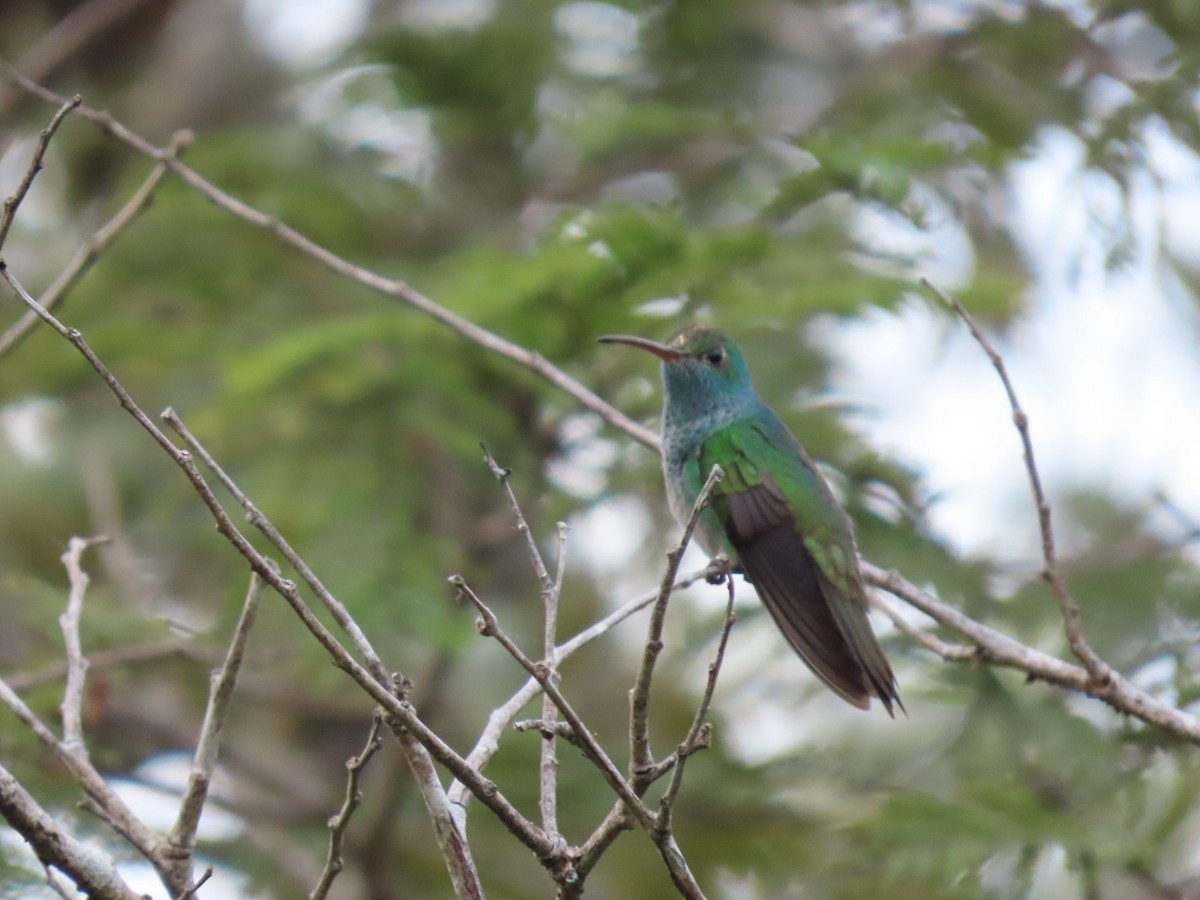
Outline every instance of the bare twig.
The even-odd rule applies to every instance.
[[[641,665],[633,688],[630,692],[630,779],[634,791],[639,797],[684,756],[677,750],[672,756],[672,765],[655,764],[650,748],[648,723],[650,686],[658,656],[662,649],[662,635],[669,598],[677,571],[700,515],[707,504],[712,491],[725,475],[720,467],[714,465],[694,504],[678,544],[668,552],[666,570],[652,609]],[[581,846],[576,866],[581,875],[586,875],[621,832],[630,828],[629,812],[618,803]],[[679,868],[671,830],[659,828],[656,815],[656,830],[652,833],[669,868],[676,865],[671,871],[677,887],[686,896],[699,896],[688,892],[700,889],[689,873]]]
[[[651,837],[659,851],[678,890],[685,897],[700,898],[704,896],[670,830],[660,828],[658,819],[642,801],[633,784],[625,780],[617,768],[551,679],[545,667],[530,660],[500,627],[494,614],[470,588],[462,577],[455,575],[450,580],[480,613],[479,629],[482,634],[495,638],[513,658],[537,680],[574,732],[585,756],[595,764],[610,787],[618,796],[620,805]],[[580,875],[573,864],[557,861],[554,855],[541,858],[561,884],[575,886],[580,883]],[[673,577],[663,588],[668,591],[673,583]]]
[[[50,121],[46,128],[41,131],[29,164],[14,194],[5,200],[0,217],[0,249],[2,249],[14,219],[17,210],[25,198],[35,178],[42,168],[42,163],[50,142],[64,119],[73,110],[79,107],[83,101],[79,94],[67,99],[59,100],[59,108]]]
[[[388,725],[396,736],[417,779],[458,897],[483,896],[465,838],[432,767],[431,754],[488,806],[518,839],[541,856],[551,850],[545,834],[521,815],[503,795],[422,722],[409,702],[395,695],[392,686],[381,684],[374,674],[358,663],[301,598],[294,583],[281,577],[277,566],[259,553],[234,524],[197,468],[189,452],[178,449],[156,426],[89,346],[77,329],[67,328],[25,291],[1,260],[0,274],[24,302],[79,351],[110,388],[124,409],[141,425],[180,468],[216,521],[217,529],[249,563],[252,569],[281,595],[339,668],[352,677],[388,714]]]
[[[549,573],[516,497],[509,479],[512,470],[501,467],[492,456],[485,446],[481,445],[485,462],[493,476],[499,481],[504,488],[518,529],[525,543],[527,552],[543,593],[543,599],[551,596],[554,589],[554,582]]]
[[[1042,576],[1047,583],[1059,607],[1064,624],[1064,631],[1069,647],[1100,687],[1107,685],[1115,676],[1113,669],[1098,656],[1084,635],[1079,605],[1068,589],[1059,564],[1051,518],[1051,510],[1043,489],[1034,454],[1027,415],[1020,404],[1002,357],[983,333],[971,315],[958,300],[943,292],[923,277],[920,283],[963,320],[972,336],[986,354],[1002,382],[1022,445],[1024,462],[1037,510],[1044,564]]]
[[[484,900],[482,885],[465,832],[465,825],[458,815],[462,808],[451,804],[433,763],[432,756],[468,787],[513,835],[541,859],[553,852],[553,843],[500,793],[496,785],[471,768],[419,720],[410,706],[404,702],[403,707],[409,718],[423,730],[418,732],[389,710],[386,722],[396,738],[425,804],[441,854],[447,869],[455,896],[459,900]]]
[[[63,743],[71,752],[79,754],[82,759],[87,760],[86,744],[83,736],[82,715],[84,688],[88,663],[82,651],[79,629],[84,597],[90,580],[81,563],[82,553],[87,547],[107,541],[105,536],[89,538],[72,537],[61,559],[67,571],[70,587],[67,608],[58,620],[64,637],[66,664],[66,683],[61,709],[63,724]]]
[[[106,113],[80,104],[77,114],[97,125],[106,133],[142,154],[162,162],[178,177],[224,211],[254,226],[268,231],[290,246],[332,271],[385,296],[398,300],[442,324],[477,346],[499,355],[536,374],[612,425],[652,449],[658,449],[659,439],[655,433],[629,418],[538,354],[499,336],[447,309],[405,282],[385,277],[349,262],[276,218],[251,207],[220,189],[174,157],[167,148],[158,147],[138,135]],[[21,88],[47,102],[62,103],[58,95],[35,83],[8,66],[9,74]]]
[[[897,572],[884,570],[863,561],[862,570],[867,582],[892,594],[924,612],[943,625],[963,635],[976,645],[975,653],[969,656],[950,655],[945,658],[957,661],[975,661],[1026,672],[1031,680],[1038,680],[1075,690],[1104,701],[1117,711],[1157,726],[1200,746],[1200,719],[1155,698],[1116,674],[1107,684],[1098,683],[1086,669],[1045,654],[975,620],[910,583]]]
[[[250,629],[253,625],[265,585],[256,573],[252,572],[246,596],[222,665],[213,675],[205,713],[187,784],[176,821],[167,839],[179,864],[190,870],[197,829],[217,764],[222,731],[243,659]]]
[[[480,613],[478,625],[481,634],[494,638],[541,686],[582,742],[585,753],[597,767],[611,788],[631,810],[638,822],[649,831],[654,827],[654,816],[635,794],[608,755],[595,739],[580,717],[553,682],[546,667],[530,659],[501,628],[495,615],[470,587],[460,575],[454,575],[448,580]]]
[[[701,512],[705,508],[711,492],[724,476],[720,467],[714,465],[695,502],[678,544],[667,555],[668,562],[650,618],[641,667],[630,695],[630,771],[635,780],[639,771],[647,768],[653,764],[648,735],[648,717],[650,688],[656,661],[662,649],[662,635],[667,607],[679,566]]]
[[[0,705],[5,706],[51,750],[88,796],[83,806],[94,812],[135,848],[163,874],[156,857],[161,838],[137,818],[86,758],[68,748],[29,708],[4,681],[0,680]],[[183,885],[168,885],[173,889],[182,889]]]
[[[18,64],[21,70],[34,80],[41,80],[48,76],[65,60],[71,57],[115,23],[150,0],[89,0],[72,8],[21,57]],[[0,96],[0,117],[4,116],[14,104],[19,94],[10,86]]]
[[[361,774],[369,760],[382,746],[380,731],[383,716],[378,711],[373,717],[365,746],[359,754],[351,757],[346,761],[347,777],[346,793],[342,805],[337,814],[330,818],[327,824],[330,832],[329,848],[326,862],[318,882],[309,895],[310,900],[324,900],[334,880],[344,867],[343,848],[346,831],[353,813],[361,805],[363,798],[360,788]]]
[[[366,636],[345,607],[328,589],[270,521],[251,501],[184,424],[174,410],[168,406],[160,415],[184,441],[192,452],[201,459],[244,509],[248,520],[276,546],[323,604],[350,639],[371,672],[380,684],[391,686],[392,675],[381,660]]]
[[[556,577],[551,577],[510,482],[511,470],[500,466],[485,446],[481,445],[486,465],[504,488],[518,529],[524,540],[530,561],[540,585],[544,611],[543,648],[542,664],[550,681],[557,680],[556,642],[558,603],[565,570],[565,523],[558,523],[558,545],[559,549]],[[557,819],[557,760],[555,746],[555,730],[551,724],[542,731],[542,741],[539,768],[539,806],[543,830],[553,839],[561,840]],[[542,715],[544,722],[552,723],[556,715],[556,705],[548,693],[544,693]]]
[[[667,607],[679,566],[699,517],[713,489],[724,475],[719,466],[714,466],[697,498],[677,546],[668,553],[667,567],[652,609],[641,667],[630,695],[630,782],[633,793],[641,798],[652,783],[671,769],[655,765],[650,749],[648,731],[648,719],[650,687],[657,658],[662,648],[662,635]],[[575,868],[582,879],[621,833],[630,827],[630,807],[618,802],[579,849]],[[656,816],[654,829],[650,832],[678,889],[683,896],[694,897],[703,896],[698,883],[688,868],[669,827],[662,828],[660,818]],[[677,750],[673,762],[675,766],[686,755]]]
[[[178,895],[178,900],[188,900],[197,896],[200,888],[211,879],[214,873],[212,866],[206,868],[199,878],[191,885]]]
[[[870,592],[868,597],[873,606],[884,613],[898,629],[938,656],[948,661],[961,662],[979,662],[982,658],[980,648],[976,646],[949,643],[906,620],[891,604],[876,593]]]
[[[46,812],[7,769],[0,765],[0,813],[12,828],[26,840],[43,865],[59,870],[68,876],[78,888],[89,896],[103,900],[140,900],[140,895],[127,886],[118,874],[114,860],[98,850],[77,840]]]
[[[542,828],[553,838],[561,836],[557,818],[557,772],[558,764],[556,752],[555,706],[549,695],[543,694],[542,717],[547,726],[541,733],[542,737],[539,772],[539,804],[542,817]],[[544,664],[548,667],[550,679],[554,680],[560,677],[557,668],[558,661],[556,648],[558,608],[565,571],[566,553],[566,534],[568,527],[563,521],[557,524],[558,548],[555,579],[548,589],[543,588],[544,613]]]
[[[541,690],[540,682],[531,677],[510,699],[492,711],[485,727],[466,761],[475,769],[481,771],[497,750],[500,735],[512,720]],[[629,601],[557,647],[555,657],[560,663],[581,647],[611,631],[615,626],[650,605],[658,598],[657,589]],[[464,807],[470,795],[465,786],[456,782],[448,790],[451,802]],[[673,587],[674,591],[683,590],[705,577],[705,570],[698,570],[679,579]]]
[[[660,831],[670,832],[672,810],[682,784],[686,760],[697,747],[715,692],[716,685],[732,628],[736,621],[734,610],[735,592],[733,574],[727,570],[725,580],[728,590],[728,599],[724,622],[713,661],[709,664],[705,689],[688,732],[677,748],[675,755],[677,760],[670,781],[660,800],[658,817]]]
[[[157,660],[172,656],[181,656],[207,662],[212,658],[208,651],[195,646],[192,642],[178,638],[172,638],[164,640],[96,651],[88,656],[88,671]],[[14,672],[4,677],[14,691],[25,691],[56,682],[65,678],[68,668],[65,661],[58,661],[35,670]]]
[[[72,289],[100,256],[129,224],[133,222],[150,204],[154,193],[168,169],[161,162],[156,164],[143,183],[113,217],[86,241],[40,297],[41,304],[48,310],[53,310],[66,298]],[[28,309],[14,324],[0,335],[0,360],[17,348],[33,330],[39,321],[37,314]],[[180,131],[174,135],[168,151],[177,156],[193,137],[190,132]]]

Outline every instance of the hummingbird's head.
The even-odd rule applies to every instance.
[[[600,342],[625,344],[650,352],[662,360],[665,408],[668,417],[691,418],[713,414],[757,399],[742,351],[732,339],[720,330],[704,325],[694,324],[682,328],[666,344],[643,338],[617,335],[599,338]]]

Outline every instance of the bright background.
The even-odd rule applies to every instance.
[[[630,414],[653,422],[660,395],[651,359],[593,343],[610,331],[663,337],[691,318],[717,323],[742,339],[762,393],[826,466],[857,524],[864,554],[1024,642],[1067,657],[1054,605],[1037,579],[1041,546],[1019,444],[998,377],[964,328],[915,286],[922,275],[964,300],[1003,352],[1030,423],[1069,575],[1097,650],[1142,686],[1185,708],[1195,703],[1200,355],[1197,351],[1200,11],[1185,4],[960,2],[704,2],[162,0],[144,3],[72,45],[63,2],[0,9],[4,55],[163,144],[176,127],[196,129],[189,165],[356,263],[407,280],[442,304],[552,360]],[[519,675],[446,598],[444,577],[461,570],[531,647],[538,639],[535,586],[476,447],[481,440],[509,467],[548,550],[557,519],[572,523],[563,629],[574,630],[653,583],[672,539],[655,458],[540,383],[411,312],[345,283],[170,183],[73,296],[65,311],[150,412],[173,404],[425,694],[431,722],[464,749]],[[717,747],[693,761],[679,816],[680,841],[713,897],[1153,897],[1194,890],[1200,873],[1199,773],[1191,752],[1090,702],[1005,673],[943,663],[878,621],[911,715],[897,722],[853,712],[817,687],[744,590],[716,706]],[[203,705],[208,659],[221,648],[244,587],[242,570],[177,476],[61,341],[40,333],[0,364],[0,673],[29,673],[60,656],[55,618],[66,596],[57,559],[70,535],[104,531],[117,539],[96,558],[84,636],[89,650],[182,639],[189,651],[93,674],[89,731],[96,754],[150,816],[170,806]],[[219,874],[202,896],[294,896],[309,889],[324,857],[324,820],[341,800],[343,760],[361,744],[370,710],[280,609],[258,630],[225,753],[222,791],[204,845]],[[80,122],[67,122],[4,250],[15,273],[40,290],[151,166]],[[341,889],[346,897],[448,896],[420,805],[395,758],[375,763]],[[711,654],[723,594],[704,587],[675,604],[657,705],[659,753],[683,733]],[[564,684],[610,749],[623,748],[624,702],[643,627],[634,623],[567,666]],[[550,896],[549,883],[509,837],[474,809],[471,834],[491,897]],[[670,897],[670,886],[643,840],[626,835],[595,873],[589,897]],[[50,109],[9,94],[0,99],[0,188],[11,193]],[[3,728],[0,757],[68,816],[74,799],[28,738]],[[564,760],[564,823],[580,840],[610,802],[593,771]],[[511,734],[489,773],[532,811],[535,741]],[[7,841],[9,896],[43,893]],[[58,685],[30,692],[52,721]],[[20,314],[15,303],[0,303],[0,329]]]

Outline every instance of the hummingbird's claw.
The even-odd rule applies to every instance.
[[[727,578],[731,576],[732,572],[729,561],[725,556],[719,555],[711,560],[705,571],[705,578],[706,582],[712,585],[721,585],[725,583]]]

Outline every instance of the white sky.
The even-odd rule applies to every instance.
[[[1013,167],[1008,184],[1013,226],[1035,277],[1022,314],[1007,335],[994,336],[1027,413],[1044,482],[1051,494],[1082,487],[1102,487],[1135,504],[1146,502],[1157,488],[1200,518],[1200,470],[1195,449],[1200,445],[1200,359],[1196,307],[1158,268],[1159,215],[1166,217],[1165,239],[1171,251],[1197,263],[1199,254],[1200,161],[1160,131],[1148,138],[1150,164],[1160,182],[1138,177],[1131,199],[1134,226],[1128,242],[1137,254],[1129,266],[1106,272],[1104,241],[1121,214],[1116,187],[1107,179],[1082,173],[1083,148],[1069,132],[1047,131],[1029,160]],[[962,550],[1024,555],[1036,547],[1036,528],[1017,436],[998,376],[965,329],[923,300],[913,300],[894,314],[881,311],[823,331],[837,359],[834,390],[870,410],[853,418],[874,446],[916,464],[924,473],[927,490],[944,498],[932,510],[934,525]],[[958,266],[935,259],[930,278]]]

